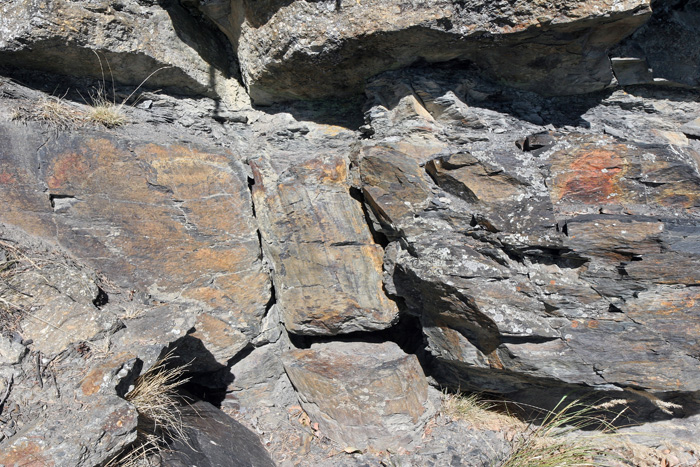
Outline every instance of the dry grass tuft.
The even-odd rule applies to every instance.
[[[16,108],[11,118],[18,121],[36,121],[45,123],[53,127],[58,130],[64,130],[73,129],[81,125],[85,120],[85,114],[73,105],[66,102],[63,98],[54,96],[48,96],[40,99],[26,106],[21,106]]]
[[[479,430],[483,430],[500,431],[504,430],[511,431],[517,431],[524,430],[527,425],[517,418],[507,412],[507,408],[501,401],[488,400],[484,400],[480,394],[472,394],[452,393],[444,392],[442,399],[441,413],[445,416],[453,420],[462,420],[468,422],[475,428]]]
[[[610,433],[614,430],[612,423],[595,414],[595,409],[576,400],[566,404],[564,397],[553,410],[547,412],[540,425],[531,425],[513,439],[511,451],[497,463],[498,467],[556,467],[609,465],[616,456],[599,443],[600,437]],[[583,435],[577,432],[584,429],[597,431],[592,435]]]
[[[0,333],[9,334],[19,330],[20,324],[26,313],[24,306],[16,301],[15,297],[31,296],[16,287],[13,280],[19,275],[33,268],[39,269],[38,264],[30,258],[18,247],[7,241],[0,240]]]
[[[106,467],[139,467],[151,465],[150,458],[157,457],[165,449],[166,443],[170,440],[179,440],[187,443],[186,425],[182,421],[180,408],[182,400],[177,393],[177,388],[188,381],[188,377],[183,377],[188,365],[168,367],[168,363],[173,357],[171,352],[160,359],[146,372],[137,378],[133,389],[124,397],[135,406],[139,415],[137,430],[137,439],[128,451],[119,455],[108,462]]]
[[[128,121],[122,110],[122,106],[108,102],[110,101],[99,98],[94,98],[88,117],[91,122],[101,125],[107,128],[114,128],[126,124]]]

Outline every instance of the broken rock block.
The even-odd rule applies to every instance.
[[[398,310],[395,303],[388,299],[382,288],[382,272],[383,248],[373,242],[360,205],[350,194],[348,175],[348,160],[342,157],[331,156],[308,160],[278,174],[267,159],[261,158],[250,162],[254,175],[253,197],[264,247],[273,265],[275,288],[282,319],[289,332],[306,335],[333,335],[358,331],[378,330],[387,328],[397,319]]]
[[[393,450],[407,447],[417,437],[428,420],[434,413],[434,409],[428,398],[428,385],[416,356],[405,354],[393,341],[376,344],[356,342],[334,342],[314,345],[309,349],[292,350],[282,357],[285,369],[298,392],[302,406],[313,422],[318,422],[320,431],[345,447],[364,449],[371,447],[382,450]]]

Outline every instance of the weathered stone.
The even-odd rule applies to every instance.
[[[370,447],[381,450],[407,448],[417,437],[434,410],[428,401],[427,384],[416,356],[405,354],[396,344],[389,342],[379,344],[334,342],[314,345],[309,350],[292,350],[283,357],[285,368],[298,393],[303,407],[313,421],[319,423],[319,430],[345,447],[363,449]]]
[[[544,401],[549,386],[552,399],[577,387],[616,388],[638,387],[658,393],[673,391],[694,392],[700,383],[693,369],[699,356],[692,335],[698,321],[693,298],[683,287],[696,285],[699,255],[697,245],[700,184],[695,146],[632,143],[607,136],[540,132],[521,137],[489,135],[489,139],[469,142],[469,149],[444,150],[427,161],[424,169],[433,180],[426,179],[420,165],[425,156],[382,149],[414,120],[393,121],[385,116],[394,110],[368,110],[374,135],[357,158],[366,205],[377,228],[391,240],[385,262],[387,289],[404,299],[407,311],[419,317],[427,340],[427,349],[435,358],[435,378],[454,387],[519,394],[537,386]],[[438,82],[395,72],[397,95],[383,101],[399,106],[401,92],[429,96],[447,95]],[[432,132],[450,136],[458,132],[476,134],[477,128],[459,127],[437,120]],[[370,88],[383,96],[392,96],[387,77],[377,79],[383,84]],[[663,318],[661,303],[673,304],[673,318]],[[488,126],[494,117],[484,110],[479,116]],[[672,370],[660,369],[670,360],[678,363]]]
[[[650,65],[657,83],[670,82],[693,86],[700,86],[700,34],[697,29],[700,24],[700,5],[695,1],[671,0],[653,1],[653,13],[649,21],[613,50],[613,56],[635,57],[645,61]]]
[[[360,206],[350,195],[347,169],[348,161],[340,156],[307,160],[289,169],[280,175],[262,158],[250,162],[255,178],[253,194],[259,224],[267,255],[273,263],[275,288],[283,322],[290,332],[299,334],[332,335],[363,330],[375,330],[387,328],[396,320],[398,311],[395,304],[387,298],[382,289],[382,247],[373,243]]]
[[[37,133],[11,125],[0,129],[2,145],[0,161],[0,195],[5,207],[0,217],[3,222],[17,226],[36,236],[53,240],[103,273],[119,286],[162,301],[188,301],[210,309],[213,315],[251,337],[257,333],[268,300],[270,283],[261,265],[259,244],[244,170],[228,152],[212,153],[190,147],[132,143],[102,134],[86,137],[61,137],[44,146]],[[70,197],[76,201],[68,208],[56,211],[52,200]],[[25,156],[38,150],[39,166]]]
[[[644,84],[653,82],[653,76],[651,70],[647,64],[646,60],[637,58],[612,58],[611,63],[613,71],[617,80],[620,85],[625,86],[639,84]]]
[[[371,205],[371,212],[375,216],[377,223],[375,230],[394,236],[400,232],[415,212],[423,210],[427,206],[431,193],[424,178],[425,174],[416,161],[405,154],[388,148],[374,147],[369,147],[364,150],[360,160],[360,172],[365,202]]]
[[[567,148],[560,149],[555,146],[549,156],[551,199],[560,214],[591,212],[590,208],[607,207],[612,213],[616,209],[632,214],[646,214],[652,206],[665,213],[680,212],[698,207],[700,198],[700,179],[691,161],[695,158],[693,149],[683,150],[679,153],[667,146],[641,145],[617,142],[612,139],[601,139],[584,136],[567,138]]]
[[[20,362],[27,350],[27,348],[19,342],[3,335],[0,335],[0,365],[12,365]]]
[[[230,374],[234,380],[227,387],[226,400],[221,404],[243,409],[251,409],[257,407],[265,407],[280,406],[285,402],[296,401],[296,396],[282,364],[281,357],[282,352],[289,349],[285,346],[278,343],[254,349],[245,359],[234,364],[230,369]]]
[[[115,455],[134,441],[136,436],[137,412],[133,405],[115,394],[115,388],[128,371],[121,371],[133,363],[133,355],[123,353],[100,357],[90,352],[82,354],[73,351],[62,354],[60,358],[54,360],[50,369],[44,368],[43,377],[36,370],[38,364],[46,365],[38,357],[25,359],[17,372],[5,407],[17,404],[23,410],[3,411],[3,416],[19,430],[12,436],[0,441],[0,463],[7,466],[40,464],[49,466],[70,465],[87,467],[100,464]]]
[[[681,131],[687,135],[696,138],[700,138],[700,118],[691,121],[685,124],[681,127]]]
[[[56,0],[40,3],[24,0],[11,0],[0,5],[0,66],[41,70],[77,77],[91,77],[137,87],[146,78],[148,87],[162,87],[182,93],[201,94],[220,97],[232,108],[248,105],[249,101],[237,79],[226,53],[225,41],[196,21],[177,1],[160,2],[156,5],[142,2],[114,5],[107,1],[77,1]],[[105,95],[111,91],[103,89]]]
[[[96,286],[94,273],[76,264],[63,255],[36,251],[16,254],[16,265],[9,268],[0,283],[0,293],[3,299],[3,314],[13,309],[19,318],[17,336],[26,341],[33,341],[33,349],[48,355],[57,355],[74,343],[91,340],[101,333],[108,332],[117,326],[117,318],[114,313],[98,308],[99,298],[103,292]],[[31,239],[25,236],[24,241],[30,243]]]
[[[164,347],[181,342],[193,328],[199,310],[177,305],[160,305],[149,307],[141,305],[138,314],[133,316],[122,315],[122,322],[125,326],[109,337],[111,348],[114,352],[131,352],[142,361],[145,368],[149,368],[162,356]],[[193,371],[197,371],[200,365],[199,361],[188,358],[186,354],[182,355],[175,353],[172,357],[173,363],[180,365],[189,365]],[[212,362],[203,360],[201,365],[208,369]],[[207,357],[211,354],[202,351]]]
[[[210,404],[203,401],[198,401],[182,407],[182,420],[188,437],[187,442],[177,441],[167,452],[163,453],[163,462],[170,467],[189,467],[195,465],[202,467],[216,467],[220,466],[243,467],[275,467],[274,463],[260,441],[257,435]]]
[[[458,3],[440,0],[408,7],[397,2],[373,1],[369,3],[287,2],[261,5],[243,0],[220,0],[200,5],[200,9],[226,33],[237,51],[244,80],[254,101],[261,104],[282,99],[319,97],[357,92],[365,79],[386,70],[400,68],[421,59],[431,62],[468,59],[500,80],[519,87],[547,94],[569,94],[599,90],[609,84],[612,77],[606,50],[640,26],[650,13],[648,1],[570,1],[564,6],[547,2],[518,2],[504,6],[481,1]]]

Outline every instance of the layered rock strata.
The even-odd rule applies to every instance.
[[[551,2],[464,2],[438,1],[408,4],[394,1],[347,2],[335,1],[309,2],[301,1],[261,4],[242,0],[218,0],[199,4],[200,9],[228,36],[239,58],[243,79],[254,102],[262,104],[283,100],[353,94],[362,88],[364,80],[383,71],[400,68],[421,60],[433,63],[454,60],[473,62],[486,73],[505,83],[545,94],[574,94],[601,90],[613,80],[606,51],[642,24],[650,14],[649,1],[571,1],[563,8]]]

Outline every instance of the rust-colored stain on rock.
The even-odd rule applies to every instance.
[[[4,452],[0,452],[0,464],[9,467],[17,466],[26,467],[50,467],[55,465],[54,461],[46,458],[43,454],[43,450],[41,446],[31,441],[23,441],[12,445],[5,449]]]
[[[66,186],[71,180],[80,179],[87,174],[89,170],[89,166],[84,156],[76,153],[68,153],[60,156],[55,160],[51,169],[47,182],[49,189],[57,189],[66,188]]]
[[[83,379],[80,384],[83,395],[88,396],[92,395],[99,391],[106,375],[115,370],[120,364],[119,362],[124,362],[133,356],[127,353],[123,353],[114,356],[113,358],[106,362],[93,368]]]
[[[202,301],[214,309],[228,310],[234,302],[239,308],[243,327],[256,328],[263,313],[269,292],[269,280],[260,266],[259,246],[245,174],[233,164],[235,158],[224,150],[213,153],[179,145],[163,146],[155,144],[128,146],[124,141],[114,138],[76,138],[43,147],[41,156],[45,163],[45,171],[27,172],[25,165],[18,163],[0,167],[0,190],[8,190],[8,201],[0,220],[16,225],[34,235],[52,237],[79,258],[85,259],[121,286],[156,291]],[[78,201],[67,209],[55,213],[43,188],[48,185],[51,194],[74,195]],[[9,184],[17,180],[20,188],[14,190]]]
[[[571,167],[567,170],[563,170],[555,178],[553,192],[553,202],[564,199],[568,201],[577,201],[587,203],[601,203],[605,204],[618,202],[617,198],[623,191],[618,184],[625,172],[626,166],[625,160],[614,151],[606,149],[592,149],[585,148],[571,153],[569,161]]]

